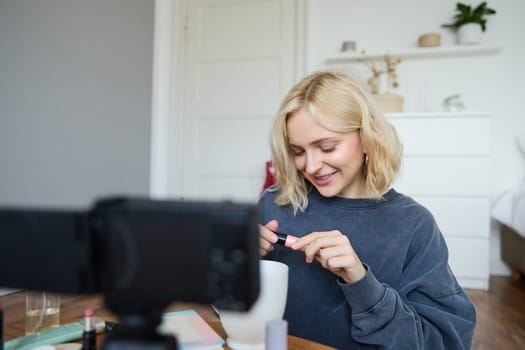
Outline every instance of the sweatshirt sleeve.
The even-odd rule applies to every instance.
[[[338,281],[352,312],[351,334],[355,341],[376,346],[381,349],[470,349],[475,325],[475,310],[469,298],[458,284],[448,265],[448,252],[445,242],[434,221],[430,220],[420,225],[411,245],[405,264],[401,282],[396,289],[377,280],[373,272],[368,266],[366,276],[352,285]]]

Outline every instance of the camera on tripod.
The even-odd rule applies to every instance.
[[[120,318],[120,326],[106,338],[102,349],[111,350],[140,349],[176,349],[175,338],[158,335],[157,331],[164,309],[173,302],[180,301],[212,304],[222,309],[235,310],[249,310],[259,294],[259,264],[258,211],[255,205],[226,202],[195,202],[126,198],[104,198],[87,210],[70,210],[15,208],[0,208],[0,287],[29,289],[72,294],[104,294],[106,307]]]

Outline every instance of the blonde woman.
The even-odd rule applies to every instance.
[[[431,213],[412,199],[395,191],[392,184],[400,167],[402,147],[395,130],[375,107],[361,83],[346,74],[319,71],[303,79],[286,96],[274,121],[271,138],[273,164],[276,170],[276,185],[266,190],[260,202],[261,216],[260,239],[261,254],[264,258],[285,262],[290,268],[288,297],[285,314],[290,334],[310,339],[341,349],[470,349],[475,323],[475,310],[470,300],[458,284],[449,267],[447,246]],[[278,244],[286,241],[286,246]]]

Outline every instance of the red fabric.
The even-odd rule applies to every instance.
[[[259,196],[263,196],[262,195],[266,189],[276,183],[275,174],[275,169],[272,164],[272,161],[267,161],[266,164],[266,176],[265,181]]]

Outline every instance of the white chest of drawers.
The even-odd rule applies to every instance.
[[[390,113],[385,116],[396,127],[404,146],[404,156],[402,170],[394,186],[399,191],[412,197],[430,210],[433,214],[447,242],[449,250],[449,263],[459,282],[465,288],[488,289],[490,253],[490,208],[489,185],[490,140],[490,119],[488,113],[478,112],[470,112],[444,113]]]

